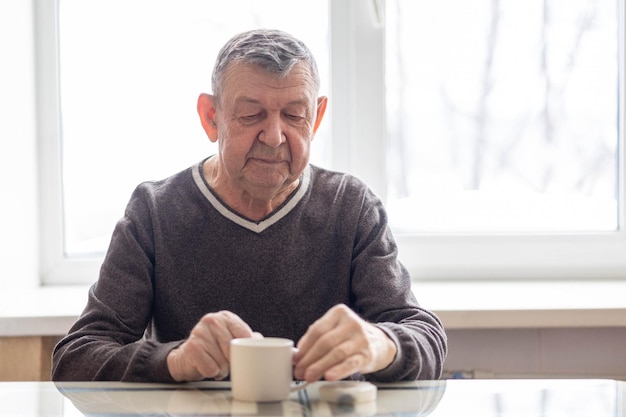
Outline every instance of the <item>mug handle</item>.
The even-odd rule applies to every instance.
[[[300,381],[296,381],[291,384],[290,388],[290,392],[295,392],[305,388],[310,383],[306,382]],[[293,346],[292,351],[292,355],[297,353],[298,352],[298,348]]]

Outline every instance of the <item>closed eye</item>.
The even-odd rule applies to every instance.
[[[284,113],[284,117],[289,120],[295,122],[299,122],[305,119],[305,117],[295,114],[290,114],[286,113],[285,115]]]
[[[257,113],[255,114],[240,116],[240,118],[239,118],[241,122],[246,124],[253,123],[260,119],[261,115],[260,113]]]

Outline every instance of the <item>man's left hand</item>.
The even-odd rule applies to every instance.
[[[380,329],[372,324],[365,321],[345,305],[340,304],[333,307],[323,316],[309,327],[306,333],[297,344],[298,351],[294,358],[295,366],[294,373],[296,378],[312,382],[323,378],[330,381],[343,379],[357,372],[364,374],[373,372],[386,368],[393,360],[396,354],[396,347],[392,340]]]

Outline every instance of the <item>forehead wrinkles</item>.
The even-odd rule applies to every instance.
[[[255,98],[255,90],[261,87],[273,90],[279,93],[284,93],[288,95],[293,91],[295,96],[288,101],[291,103],[304,103],[310,107],[310,102],[315,101],[315,82],[309,70],[302,64],[297,64],[290,73],[284,76],[268,72],[257,66],[246,64],[238,64],[234,63],[229,66],[226,71],[223,78],[223,84],[222,95],[230,100],[237,100],[241,97],[261,103],[266,96],[260,94]],[[221,101],[221,97],[217,97]]]
[[[271,108],[286,107],[299,107],[306,108],[310,107],[308,98],[304,97],[300,99],[295,99],[284,102],[284,103],[279,100],[269,99],[265,100],[260,100],[252,97],[244,96],[239,96],[234,99],[234,103],[236,107],[250,107],[267,106]]]

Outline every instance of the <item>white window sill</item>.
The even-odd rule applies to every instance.
[[[49,287],[41,287],[28,290],[3,290],[0,296],[0,337],[43,336],[60,336],[66,333],[82,311],[86,303],[88,286],[51,286]]]
[[[462,282],[418,282],[414,284],[414,291],[421,305],[436,312],[448,330],[461,329],[567,328],[626,327],[626,281],[576,282]],[[51,286],[29,290],[3,291],[0,297],[0,337],[43,336],[59,336],[65,334],[85,306],[88,286]]]
[[[413,287],[415,295],[422,306],[437,312],[447,329],[532,328],[557,328],[626,327],[626,279],[613,281],[496,281],[416,282]]]

